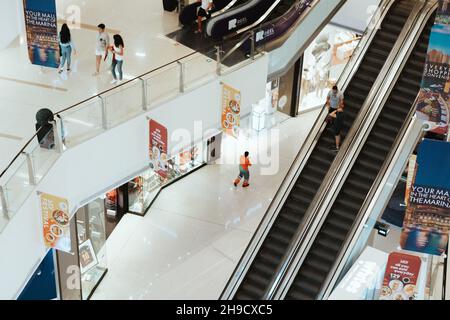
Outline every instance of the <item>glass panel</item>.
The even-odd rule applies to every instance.
[[[147,98],[147,105],[152,106],[156,105],[164,101],[169,98],[173,97],[179,94],[180,84],[180,67],[177,63],[173,63],[173,64],[154,72],[146,78]]]
[[[151,203],[155,198],[160,190],[162,185],[160,176],[152,170],[147,170],[141,175],[130,181],[128,185],[129,207],[129,212],[137,214],[144,215]]]
[[[86,103],[76,107],[76,108],[63,113],[62,118],[62,130],[65,141],[65,145],[68,147],[72,147],[97,135],[103,131],[102,120],[102,102],[100,98],[95,98]]]
[[[208,81],[212,80],[216,76],[217,62],[212,58],[216,52],[212,51],[205,55],[201,54],[197,54],[182,61],[184,68],[185,73],[184,80],[185,90],[192,89],[201,85]]]
[[[55,149],[53,144],[51,148],[44,147],[35,140],[31,145],[26,148],[26,152],[29,152],[33,163],[35,178],[37,184],[49,170],[59,157],[58,153]],[[50,139],[47,137],[51,136],[51,140],[52,138],[54,142],[53,136],[53,132],[49,132],[44,139]]]
[[[31,193],[34,187],[30,183],[29,179],[27,161],[25,155],[21,154],[16,160],[15,162],[8,172],[13,172],[6,183],[5,182],[4,189],[5,195],[8,207],[9,215],[11,218],[14,213],[18,211],[27,198]]]
[[[116,126],[134,117],[143,112],[143,91],[142,82],[138,79],[117,88],[114,92],[104,97],[106,105],[106,109],[108,125],[109,128]]]
[[[96,286],[102,278],[106,271],[107,264],[106,257],[106,242],[105,219],[105,214],[104,199],[98,198],[82,208],[76,213],[77,226],[79,249],[79,253],[81,277],[82,297],[85,300],[89,298]]]

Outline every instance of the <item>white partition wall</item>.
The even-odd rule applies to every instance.
[[[18,37],[20,33],[23,28],[22,24],[23,24],[22,0],[1,0],[0,3],[0,49],[4,49],[14,40]]]

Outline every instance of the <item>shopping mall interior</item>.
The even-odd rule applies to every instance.
[[[450,90],[450,0],[136,0],[0,0],[0,112],[0,290],[0,300],[409,300],[450,300],[447,259],[450,224],[450,137],[449,132]]]

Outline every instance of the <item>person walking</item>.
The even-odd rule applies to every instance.
[[[123,67],[124,47],[124,42],[122,38],[119,34],[115,34],[113,37],[113,45],[109,47],[109,49],[113,55],[113,57],[111,69],[113,77],[114,78],[111,83],[114,84],[119,84],[123,79]],[[118,76],[116,73],[116,67],[117,68]]]
[[[337,86],[335,85],[329,93],[328,93],[326,105],[328,109],[328,115],[329,119],[332,119],[331,123],[331,127],[334,133],[335,139],[335,145],[332,150],[335,152],[338,152],[340,147],[341,141],[341,133],[344,122],[344,97],[343,93],[339,91]]]
[[[250,176],[249,167],[252,166],[252,165],[249,159],[249,152],[246,151],[240,158],[239,173],[238,177],[237,178],[234,182],[234,186],[237,187],[243,177],[244,179],[243,187],[245,188],[249,186],[249,180]]]
[[[76,55],[76,49],[72,40],[70,29],[66,23],[64,23],[61,28],[61,30],[59,34],[59,43],[61,50],[61,61],[59,69],[59,73],[62,73],[65,65],[67,61],[67,72],[71,72],[71,60],[72,50]]]
[[[199,0],[197,1],[202,3],[201,4],[198,10],[197,15],[197,29],[194,33],[201,33],[203,32],[202,27],[202,22],[203,18],[207,18],[209,15],[209,11],[213,8],[214,4],[213,5],[213,0]]]
[[[108,48],[110,45],[110,39],[109,35],[106,31],[106,26],[102,23],[98,25],[98,32],[97,36],[95,53],[96,57],[96,70],[93,76],[97,76],[100,72],[100,68],[102,59],[106,59],[108,52]]]

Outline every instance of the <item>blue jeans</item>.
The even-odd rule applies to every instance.
[[[113,60],[111,68],[112,68],[112,74],[114,79],[117,80],[116,69],[116,67],[119,74],[119,78],[118,80],[122,80],[123,78],[123,72],[122,68],[123,64],[123,60]]]
[[[72,47],[70,46],[61,46],[61,60],[60,67],[62,70],[67,60],[67,69],[70,69],[71,63],[71,59]]]

